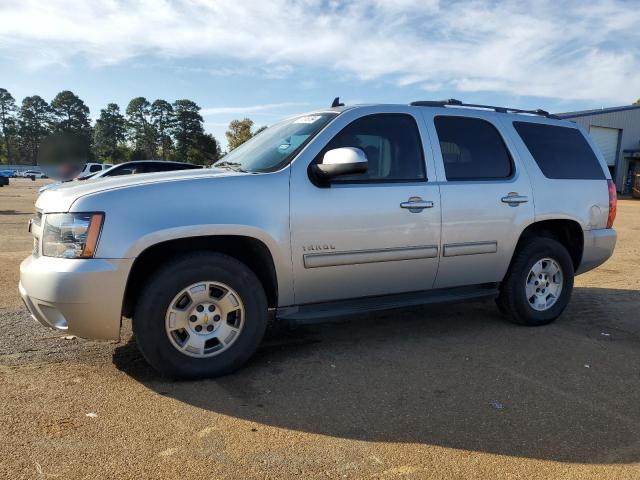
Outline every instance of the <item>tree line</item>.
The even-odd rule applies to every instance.
[[[71,136],[79,144],[86,155],[86,160],[108,163],[145,159],[158,159],[182,161],[202,165],[211,165],[224,154],[217,139],[204,131],[204,123],[198,104],[188,99],[175,100],[171,103],[160,98],[152,102],[143,97],[132,98],[123,113],[117,103],[109,103],[101,112],[92,126],[89,109],[82,99],[69,90],[59,92],[49,104],[39,95],[25,97],[19,107],[11,93],[0,87],[0,163],[36,165],[42,142],[51,135],[60,134]],[[253,121],[246,119],[232,121],[226,133],[229,149],[233,149],[263,129],[252,132]]]

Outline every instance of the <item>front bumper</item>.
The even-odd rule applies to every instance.
[[[20,280],[19,289],[21,297],[34,319],[45,326],[60,330],[83,338],[113,340],[118,340],[120,335],[121,311],[126,283],[133,259],[72,259],[30,256],[23,261],[20,267]]]
[[[575,274],[581,274],[593,269],[602,264],[612,256],[617,240],[617,232],[613,229],[596,229],[594,230],[584,231],[584,244],[582,260]]]

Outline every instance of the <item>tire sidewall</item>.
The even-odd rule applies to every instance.
[[[143,290],[134,315],[133,328],[137,343],[143,355],[148,362],[162,373],[175,378],[198,378],[223,375],[238,368],[247,361],[257,348],[264,334],[267,316],[267,303],[263,288],[254,273],[241,262],[222,254],[199,254],[185,257],[158,271]],[[205,281],[216,281],[230,286],[239,295],[244,308],[243,328],[237,339],[229,348],[217,355],[198,359],[182,353],[171,343],[165,328],[167,310],[174,297],[183,289],[192,284]]]
[[[519,315],[527,319],[527,323],[533,325],[542,325],[548,323],[558,317],[565,309],[571,297],[574,278],[574,269],[571,257],[562,245],[552,239],[540,239],[533,243],[525,250],[522,265],[511,279],[514,283],[515,305],[518,311]],[[552,307],[543,311],[538,311],[531,307],[526,295],[526,284],[530,270],[542,258],[549,258],[557,262],[562,270],[563,283],[560,296]]]

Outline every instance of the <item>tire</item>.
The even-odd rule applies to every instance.
[[[500,293],[496,301],[499,309],[513,323],[529,326],[538,326],[547,324],[558,318],[566,307],[570,299],[573,287],[574,277],[574,269],[572,259],[564,246],[553,239],[540,237],[528,240],[515,254],[510,267],[500,289]],[[552,271],[559,267],[560,278],[556,272],[553,276],[539,270],[541,268]],[[557,296],[550,294],[549,283],[552,287],[560,285]],[[538,276],[532,272],[534,268],[542,275],[546,275],[546,281],[539,280]],[[547,301],[548,308],[545,303],[545,295],[549,295]],[[530,298],[527,293],[534,293]],[[538,280],[540,284],[533,282]]]
[[[136,304],[133,317],[133,330],[137,344],[143,356],[151,366],[164,375],[178,379],[193,379],[221,376],[232,372],[240,367],[253,355],[263,338],[268,318],[268,307],[264,289],[257,277],[246,265],[231,257],[219,253],[199,252],[180,257],[157,270],[147,282]],[[197,334],[194,329],[199,326],[191,321],[197,315],[202,315],[204,319],[199,319],[200,327],[213,328],[213,320],[208,319],[207,312],[212,307],[193,299],[218,295],[217,290],[222,291],[221,297],[234,299],[241,309],[239,329],[227,345],[218,339],[213,352],[207,353],[205,346],[214,340],[208,340],[201,349],[191,348],[190,342],[200,342],[224,328],[230,328],[225,318],[218,317],[214,332],[208,333],[204,330]],[[170,318],[184,302],[189,302],[179,323],[184,322],[186,328],[169,331],[171,327],[175,327],[175,320],[171,323]],[[178,294],[196,291],[200,297],[187,293],[187,299],[176,299]],[[213,305],[214,312],[220,312],[224,316],[222,303],[226,300],[221,300],[219,305]],[[203,305],[207,308],[203,314],[195,311]],[[227,297],[225,292],[231,293],[233,297]],[[186,346],[178,346],[182,341]]]

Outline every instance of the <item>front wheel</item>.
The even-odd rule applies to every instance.
[[[564,246],[555,240],[547,238],[535,238],[528,241],[517,251],[507,274],[501,286],[501,290],[497,302],[500,309],[514,323],[532,326],[543,325],[551,322],[560,316],[570,300],[574,279],[574,269],[571,257]]]
[[[266,296],[258,278],[246,265],[231,257],[222,254],[202,252],[184,256],[159,269],[149,280],[136,305],[133,321],[133,329],[138,346],[146,360],[158,371],[173,378],[199,378],[220,376],[229,373],[243,365],[256,350],[265,332],[268,314]]]

